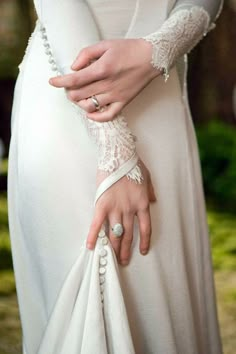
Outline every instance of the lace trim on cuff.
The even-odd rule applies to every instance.
[[[167,19],[162,26],[159,31],[143,37],[143,39],[151,43],[153,48],[152,53],[152,59],[151,63],[153,67],[163,71],[165,81],[167,81],[169,77],[169,70],[172,66],[178,57],[190,52],[196,45],[212,28],[210,25],[210,16],[204,8],[197,6],[195,6],[190,9],[183,9],[176,12]]]

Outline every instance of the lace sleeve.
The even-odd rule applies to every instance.
[[[35,0],[35,5],[40,24],[40,28],[42,37],[42,43],[45,48],[45,52],[48,56],[48,60],[51,65],[52,73],[60,75],[72,72],[70,66],[82,48],[94,44],[100,40],[99,32],[88,7],[84,0],[61,0],[59,4],[57,0]],[[135,138],[130,130],[124,116],[120,115],[110,122],[98,123],[88,119],[85,112],[77,105],[71,103],[82,118],[88,133],[91,138],[98,147],[98,169],[104,171],[108,175],[115,172],[123,167],[123,174],[119,173],[119,178],[123,177],[124,175],[138,183],[142,183],[143,178],[138,162],[138,157],[136,151]],[[116,175],[118,180],[118,173]]]
[[[182,0],[178,0],[172,10],[168,19],[163,24],[159,30],[142,38],[144,39],[152,44],[153,49],[152,54],[152,65],[156,68],[162,70],[166,81],[169,76],[169,70],[174,64],[179,57],[191,51],[196,45],[209,31],[215,27],[214,22],[220,13],[223,5],[223,0],[200,0],[194,1]]]

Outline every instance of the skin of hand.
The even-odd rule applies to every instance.
[[[132,99],[136,97],[141,90],[146,86],[156,77],[163,72],[153,67],[151,63],[152,55],[152,44],[142,39],[113,39],[102,41],[96,44],[85,48],[84,47],[70,68],[76,72],[65,75],[54,77],[49,80],[50,84],[59,88],[63,87],[66,89],[68,98],[87,112],[87,117],[96,121],[106,121],[113,120]],[[98,111],[91,99],[94,94],[103,110]]]
[[[139,164],[141,167],[144,179],[143,184],[138,184],[130,180],[125,176],[118,181],[107,190],[98,200],[95,207],[94,215],[88,235],[87,240],[87,247],[92,250],[95,246],[98,234],[104,222],[108,222],[109,228],[109,238],[116,255],[118,262],[123,265],[128,265],[131,255],[131,248],[133,237],[133,229],[135,216],[137,216],[138,221],[140,238],[139,248],[141,255],[147,255],[150,246],[151,230],[150,203],[156,202],[156,198],[151,179],[150,173],[142,161]],[[112,232],[111,227],[117,223],[121,223],[124,228],[124,234],[120,237],[115,237]],[[104,172],[98,170],[97,177],[97,184],[98,186],[105,177]]]

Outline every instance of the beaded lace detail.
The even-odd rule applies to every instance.
[[[105,122],[98,122],[88,119],[84,110],[74,103],[70,102],[78,113],[79,112],[87,129],[89,135],[98,147],[98,153],[99,157],[98,164],[98,169],[108,173],[111,173],[117,170],[126,162],[135,156],[137,156],[135,143],[136,137],[131,132],[125,119],[122,115],[117,116],[113,121]],[[52,70],[58,75],[62,75],[53,56],[52,50],[48,41],[45,27],[40,23],[40,30],[45,49],[45,52],[48,56],[48,60],[51,65]],[[142,172],[138,164],[135,165],[131,171],[126,174],[127,178],[141,184],[143,181],[143,177]]]
[[[142,38],[144,39],[152,44],[153,48],[151,65],[159,70],[162,69],[166,82],[169,77],[169,70],[176,60],[181,56],[191,51],[207,32],[212,28],[210,25],[210,17],[206,10],[199,6],[195,6],[190,9],[182,9],[177,11],[167,19],[158,31]]]

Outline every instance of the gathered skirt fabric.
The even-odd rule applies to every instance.
[[[98,248],[92,251],[86,249],[85,242],[93,213],[93,204],[96,188],[97,150],[87,134],[82,119],[74,109],[62,89],[56,89],[47,82],[53,75],[43,48],[38,25],[36,25],[16,82],[11,124],[12,130],[9,159],[8,192],[9,222],[14,268],[23,334],[24,354],[56,354],[60,353],[75,354],[221,354],[221,347],[218,324],[210,247],[198,149],[192,120],[176,69],[172,68],[169,80],[165,83],[163,77],[156,78],[123,110],[132,131],[137,137],[137,149],[140,156],[150,170],[158,201],[151,205],[152,229],[151,247],[148,255],[142,256],[139,251],[139,229],[135,221],[132,255],[129,265],[125,267],[118,265],[110,245],[106,246],[108,252],[104,288],[104,309],[101,308],[98,272],[99,268]]]

